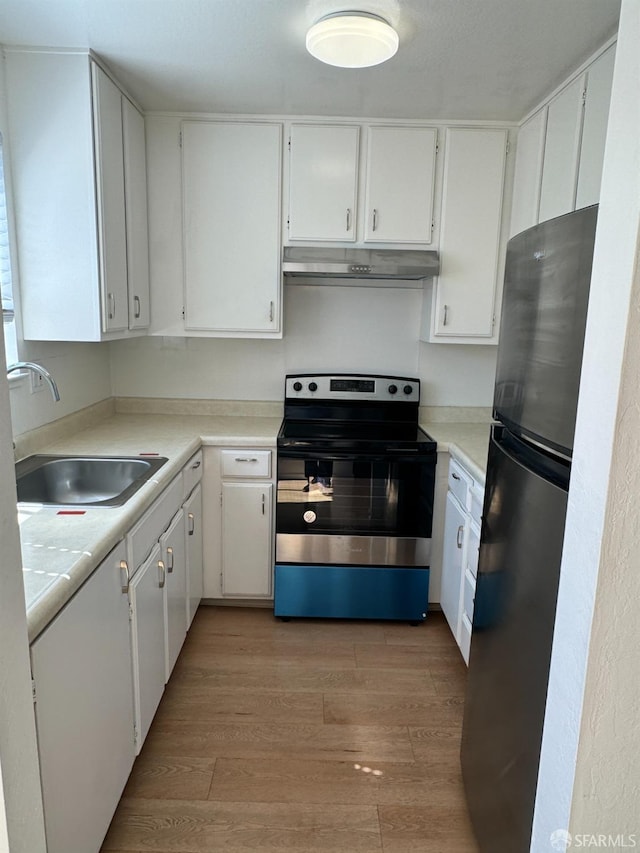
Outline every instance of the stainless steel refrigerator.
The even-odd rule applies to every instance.
[[[490,442],[461,753],[464,783],[472,822],[482,853],[529,853],[559,579],[597,211],[595,205],[537,225],[512,238],[508,244],[494,403],[494,423]]]

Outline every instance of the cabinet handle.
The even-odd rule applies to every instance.
[[[199,460],[196,462],[191,466],[192,470],[195,470],[199,468],[201,464],[201,460]]]
[[[462,539],[464,531],[464,525],[461,525],[458,527],[456,540],[457,548],[460,549],[462,548]]]
[[[443,326],[446,326],[448,323],[448,312],[449,306],[445,304],[443,308]]]
[[[114,319],[116,302],[115,295],[109,291],[108,296],[108,319]]]
[[[346,230],[347,232],[351,230],[351,209],[347,207],[346,214]]]
[[[188,535],[190,536],[194,535],[195,527],[195,517],[193,513],[188,513],[188,525],[189,523],[188,531]]]
[[[270,300],[269,320],[271,322],[273,322],[274,318],[274,302]]]
[[[378,211],[374,207],[373,211],[373,215],[372,230],[374,233],[377,229],[377,217]]]
[[[158,560],[158,580],[160,589],[164,588],[166,580],[166,570],[164,562],[162,560]]]
[[[141,302],[139,296],[134,295],[134,316],[137,320],[141,315]]]
[[[262,514],[264,517],[265,513],[265,495],[263,492],[262,497],[262,502],[261,500],[262,506]]]
[[[121,590],[123,594],[128,593],[129,589],[130,576],[129,571],[128,564],[126,560],[121,560],[119,567],[121,575]]]
[[[452,472],[452,478],[459,481],[461,477],[454,472]]]
[[[172,574],[174,567],[174,556],[173,547],[169,546],[168,545],[167,549],[167,572]],[[170,563],[168,562],[170,557]]]
[[[241,457],[237,457],[236,456],[235,461],[239,463],[254,463],[258,462],[258,458]]]

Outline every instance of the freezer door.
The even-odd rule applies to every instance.
[[[494,403],[494,416],[515,432],[528,436],[570,457],[573,441],[597,214],[597,204],[542,223],[515,236],[508,243]]]
[[[527,447],[501,427],[495,427],[490,446],[463,731],[461,755],[464,783],[472,820],[482,853],[528,853],[529,848],[554,625],[566,507],[569,468]]]

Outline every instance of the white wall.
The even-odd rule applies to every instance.
[[[638,566],[637,485],[640,472],[638,417],[639,404],[637,348],[639,304],[629,304],[638,257],[638,231],[640,223],[640,105],[638,99],[640,23],[637,0],[623,0],[602,184],[569,499],[532,843],[534,853],[550,850],[550,833],[569,826],[573,797],[572,833],[638,831],[638,784],[637,755],[640,748],[638,722]],[[624,457],[611,465],[618,432],[625,436]],[[580,744],[579,739],[590,640],[590,675]],[[626,535],[611,548],[608,523]],[[627,379],[624,397],[619,398],[621,371]],[[595,611],[595,633],[590,636]]]
[[[292,372],[332,371],[386,373],[420,377],[423,381],[422,401],[424,405],[487,406],[491,404],[495,369],[495,348],[429,345],[418,342],[422,290],[417,289],[310,285],[286,285],[285,290],[284,340],[242,340],[156,337],[111,343],[112,392],[117,396],[282,400],[285,374]]]
[[[21,360],[33,360],[41,363],[51,372],[59,386],[61,401],[55,404],[47,388],[31,396],[29,379],[11,383],[10,401],[14,435],[18,435],[106,398],[110,396],[109,352],[106,344],[35,343],[21,341],[19,332],[18,348]],[[11,202],[11,137],[7,119],[4,72],[4,64],[0,61],[0,131],[3,141],[9,223],[12,240],[12,274],[19,328],[19,272],[15,247],[15,230],[13,226],[13,208]]]

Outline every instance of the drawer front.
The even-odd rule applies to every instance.
[[[469,494],[473,481],[466,472],[454,459],[450,459],[449,465],[448,486],[449,490],[456,498],[465,509],[469,509]]]
[[[203,466],[203,453],[200,449],[189,461],[183,469],[183,500],[187,498],[202,478]]]
[[[127,556],[130,571],[135,572],[149,554],[161,535],[167,528],[180,507],[182,502],[183,477],[179,475],[170,484],[156,501],[145,513],[132,529],[127,537]]]
[[[223,477],[262,478],[269,478],[271,474],[271,460],[272,452],[268,450],[255,450],[239,448],[235,450],[223,450],[221,453]]]

